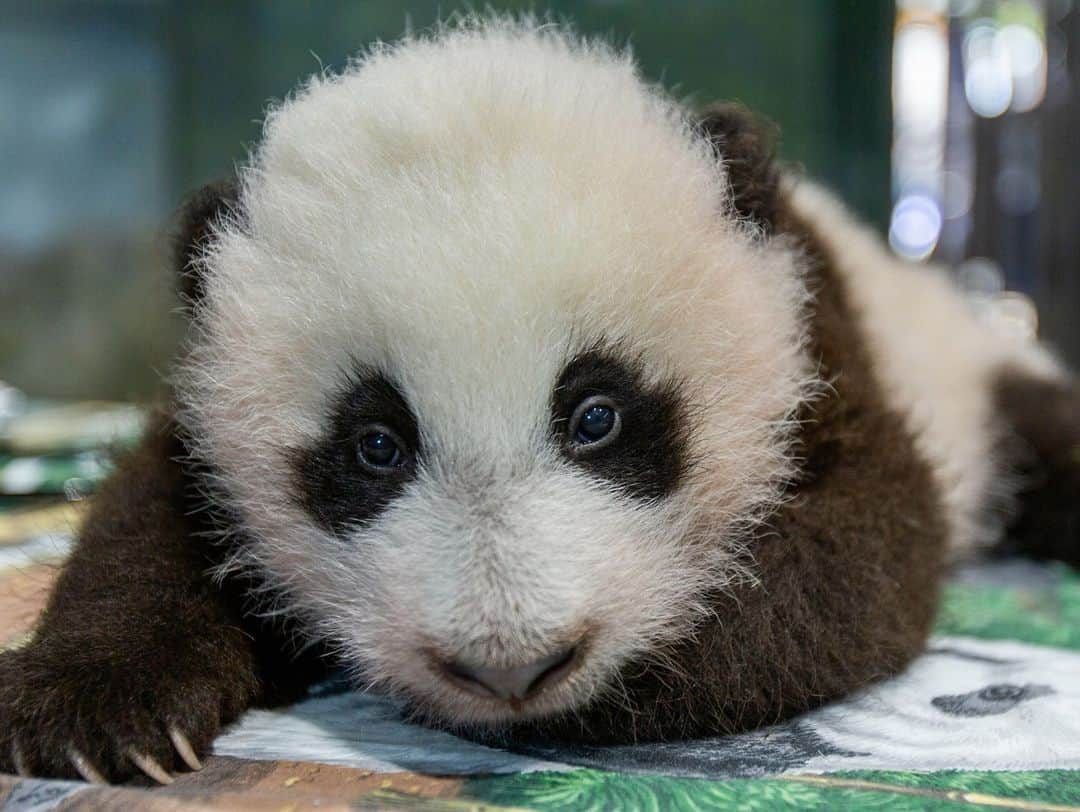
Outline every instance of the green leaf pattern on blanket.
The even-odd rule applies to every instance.
[[[836,808],[818,788],[787,781],[745,780],[712,781],[651,776],[636,776],[585,769],[571,772],[530,774],[471,780],[464,795],[493,804],[540,810],[594,810],[621,809],[660,812],[667,810],[706,810],[738,808],[748,810],[769,810],[784,806],[805,809]]]
[[[583,770],[561,773],[538,773],[471,779],[462,796],[498,806],[542,810],[588,810],[631,809],[646,812],[736,809],[747,810],[801,809],[810,810],[879,809],[922,810],[929,809],[997,809],[1011,807],[1010,798],[1029,808],[1068,807],[1080,803],[1080,787],[1070,771],[1042,771],[1022,773],[946,772],[926,774],[870,771],[767,779],[710,780],[628,775],[591,770]]]
[[[963,793],[969,796],[989,796],[1000,799],[1019,799],[1031,803],[1080,807],[1080,783],[1074,770],[1044,770],[1021,772],[946,771],[927,773],[874,771],[863,771],[836,773],[831,777],[856,779],[868,782],[889,784],[903,787]]]
[[[947,586],[936,629],[938,634],[971,636],[987,639],[1008,639],[1048,646],[1080,650],[1080,574],[1058,564],[1053,568],[1057,586],[1048,589],[1046,585],[1036,587],[1008,586],[956,583]]]

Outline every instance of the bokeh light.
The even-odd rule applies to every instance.
[[[906,258],[917,260],[927,258],[933,251],[941,234],[942,214],[938,202],[927,195],[913,194],[899,198],[893,209],[889,233],[889,243],[897,253]]]
[[[906,0],[898,3],[899,12],[893,52],[893,95],[894,109],[893,158],[893,206],[889,229],[889,241],[894,250],[905,258],[919,260],[929,257],[937,245],[942,233],[945,186],[944,169],[950,69],[948,4],[929,0]]]
[[[996,23],[990,19],[980,19],[970,26],[964,38],[964,85],[967,101],[973,111],[982,117],[989,118],[1001,115],[1008,110],[1012,100],[1012,82],[1009,58],[1004,42],[1000,40]]]

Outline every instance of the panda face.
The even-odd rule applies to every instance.
[[[649,385],[637,363],[620,359],[616,352],[594,348],[572,357],[552,384],[548,435],[543,446],[532,449],[534,455],[547,457],[560,467],[585,473],[624,497],[653,503],[676,491],[689,466],[688,454],[693,423],[682,385],[672,379]],[[301,450],[295,461],[301,502],[310,515],[329,532],[341,535],[373,523],[434,461],[435,449],[422,448],[420,424],[400,387],[376,370],[356,367],[343,377],[342,387],[330,409],[327,429],[317,442]],[[477,469],[498,467],[484,443],[499,427],[469,426],[477,435],[470,465]],[[469,437],[454,439],[468,455]],[[507,409],[528,408],[522,404],[508,404]]]
[[[744,532],[774,504],[789,468],[791,416],[811,379],[801,350],[803,289],[796,252],[777,242],[767,243],[728,215],[723,169],[677,108],[641,82],[625,58],[551,30],[498,26],[416,41],[379,53],[339,77],[321,77],[272,114],[253,164],[242,177],[241,218],[221,226],[202,260],[204,294],[178,385],[186,427],[246,539],[231,566],[253,569],[272,586],[273,609],[299,616],[311,636],[328,639],[364,681],[384,685],[445,722],[490,725],[570,710],[617,686],[619,669],[687,633],[703,616],[704,595],[744,575],[736,562]]]
[[[299,506],[326,533],[321,552],[353,571],[322,578],[322,587],[336,603],[363,603],[363,618],[322,607],[317,613],[331,638],[352,649],[349,661],[363,665],[365,679],[379,679],[451,712],[456,720],[487,721],[538,714],[580,702],[602,682],[600,677],[671,622],[656,607],[681,607],[705,586],[702,575],[720,562],[720,556],[690,540],[670,502],[690,472],[691,424],[685,388],[673,380],[650,383],[639,363],[619,357],[615,350],[592,347],[565,360],[542,393],[478,388],[449,423],[426,422],[421,390],[438,390],[443,384],[421,382],[416,370],[401,381],[373,368],[353,366],[333,399],[324,432],[292,455]],[[661,568],[674,577],[658,585],[649,573]],[[628,598],[652,595],[633,607]],[[636,640],[617,631],[634,628]]]

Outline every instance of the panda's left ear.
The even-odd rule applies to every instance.
[[[194,307],[202,297],[204,290],[204,269],[199,259],[207,247],[214,234],[213,226],[235,215],[238,206],[240,190],[238,181],[231,177],[207,185],[190,195],[185,201],[178,216],[173,245],[173,260],[178,286],[186,307]]]
[[[706,107],[698,123],[699,129],[711,144],[718,160],[722,162],[731,188],[733,208],[738,215],[754,223],[768,232],[774,231],[777,225],[780,195],[780,174],[775,156],[778,129],[772,122],[737,103],[721,102]]]

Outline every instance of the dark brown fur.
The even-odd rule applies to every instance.
[[[698,126],[708,139],[725,169],[732,196],[732,207],[737,215],[756,224],[768,234],[776,229],[780,205],[780,176],[775,159],[776,127],[765,119],[737,103],[719,102],[706,107]]]
[[[1002,372],[995,386],[994,397],[998,415],[1004,418],[1011,430],[1005,441],[1004,455],[1018,459],[1017,474],[1021,484],[1015,520],[1010,527],[1005,549],[1043,558],[1057,559],[1080,567],[1080,386],[1075,379],[1051,380],[1035,377],[1011,367]]]
[[[24,768],[36,775],[76,777],[68,749],[74,747],[110,779],[122,778],[137,772],[125,752],[129,749],[155,757],[168,771],[182,766],[167,737],[168,726],[177,725],[199,753],[205,753],[219,729],[252,704],[294,698],[319,665],[292,661],[289,644],[277,630],[245,616],[243,585],[231,582],[219,588],[206,572],[222,551],[201,535],[208,527],[202,514],[192,512],[191,483],[176,459],[184,452],[170,419],[159,418],[151,425],[140,447],[124,459],[95,501],[73,554],[65,565],[31,643],[21,649],[0,655],[0,771],[14,772],[16,751]]]
[[[177,269],[181,296],[188,306],[198,303],[203,294],[203,282],[197,260],[201,252],[207,248],[213,235],[212,227],[223,218],[236,215],[240,192],[239,184],[233,177],[207,185],[189,196],[181,210],[173,240],[175,262]]]

